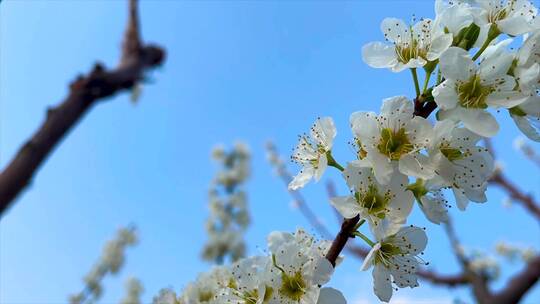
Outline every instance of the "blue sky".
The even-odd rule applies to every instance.
[[[105,279],[105,292],[101,303],[117,303],[124,293],[123,282],[129,276],[139,277],[145,285],[144,302],[148,303],[161,287],[172,286],[178,289],[210,266],[198,258],[205,239],[203,222],[207,215],[207,188],[216,168],[209,159],[210,149],[217,143],[229,144],[242,139],[251,146],[253,157],[253,177],[247,186],[254,224],[246,235],[250,253],[257,254],[264,248],[266,235],[273,230],[293,230],[297,227],[311,228],[299,212],[289,207],[291,200],[265,160],[264,143],[271,138],[287,154],[294,145],[297,134],[306,131],[317,116],[333,116],[339,129],[334,155],[342,162],[354,158],[346,143],[351,137],[348,122],[349,113],[359,110],[378,110],[382,98],[404,94],[412,97],[413,89],[409,74],[371,69],[361,61],[360,48],[366,42],[383,39],[378,26],[384,17],[393,16],[409,20],[412,15],[429,17],[433,15],[432,1],[360,1],[356,2],[294,1],[144,1],[141,6],[143,36],[148,41],[159,43],[167,49],[168,57],[164,66],[152,74],[137,106],[132,106],[126,93],[97,104],[70,133],[38,172],[32,184],[0,222],[0,303],[64,303],[68,295],[83,288],[81,279],[97,258],[105,241],[112,237],[118,227],[134,222],[141,231],[141,244],[128,251],[127,263],[120,275]],[[5,1],[0,6],[0,165],[5,166],[19,147],[43,121],[46,107],[57,103],[66,95],[68,84],[79,73],[86,73],[97,59],[111,67],[116,64],[125,23],[126,5],[124,1],[50,1]],[[507,210],[500,205],[505,194],[495,189],[488,192],[489,202],[483,205],[471,205],[466,213],[451,208],[464,246],[489,249],[500,239],[532,245],[539,249],[539,225],[517,205]],[[537,169],[511,149],[511,142],[519,133],[501,112],[502,130],[495,140],[498,156],[519,186],[540,197],[540,176]],[[371,274],[359,272],[360,261],[350,258],[337,271],[330,284],[342,289],[350,303],[377,303],[372,293]],[[429,223],[415,210],[409,222],[426,227],[430,239],[425,256],[433,268],[444,273],[456,273],[457,266],[441,228]],[[396,304],[409,300],[447,303],[456,298],[470,301],[469,290],[448,290],[423,284],[418,289],[398,291]],[[334,232],[338,227],[322,183],[310,185],[303,191],[312,207]],[[507,277],[522,266],[518,263],[504,265],[504,276],[495,286],[501,286]],[[524,302],[538,303],[540,288],[536,287]],[[325,180],[340,181],[336,172],[325,175]],[[338,191],[345,194],[346,188],[339,183]]]

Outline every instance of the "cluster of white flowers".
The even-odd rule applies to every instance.
[[[465,210],[470,201],[480,203],[488,201],[485,194],[489,179],[494,171],[494,161],[488,150],[479,144],[480,139],[494,136],[500,128],[490,110],[506,109],[520,130],[532,140],[540,141],[540,23],[536,17],[537,9],[527,0],[510,0],[444,1],[436,0],[435,5],[436,19],[424,19],[411,26],[401,20],[390,17],[382,21],[381,28],[387,43],[373,42],[364,46],[362,52],[364,61],[374,68],[387,68],[395,72],[411,69],[416,95],[414,101],[402,95],[385,99],[378,114],[373,112],[355,112],[350,117],[350,124],[354,137],[355,159],[342,166],[333,158],[332,149],[337,132],[332,117],[317,118],[309,133],[301,136],[291,158],[303,167],[289,185],[289,190],[297,190],[313,179],[319,180],[329,166],[340,170],[352,194],[330,199],[333,206],[347,219],[359,218],[360,224],[367,222],[376,240],[372,241],[358,230],[353,235],[363,238],[372,248],[365,261],[363,270],[374,264],[374,292],[383,301],[390,301],[394,285],[398,287],[414,287],[418,285],[415,273],[423,260],[419,258],[428,241],[424,229],[405,225],[415,199],[429,221],[438,224],[448,221],[448,203],[442,192],[452,191],[459,210]],[[417,68],[424,68],[425,76],[422,88],[418,79]],[[436,120],[433,124],[427,117],[437,108]],[[521,46],[515,35],[524,35]],[[436,79],[431,79],[432,74],[437,74]],[[499,40],[505,34],[507,39]]]
[[[501,241],[496,244],[495,249],[498,254],[512,261],[517,260],[521,260],[525,262],[530,261],[534,257],[535,257],[537,253],[535,249],[531,247],[525,247],[507,243],[502,241]]]
[[[375,68],[389,68],[396,73],[410,67],[416,77],[416,68],[424,68],[427,74],[423,94],[432,97],[441,110],[438,114],[439,118],[462,122],[464,127],[481,136],[490,137],[497,133],[499,126],[497,122],[487,109],[506,109],[520,130],[532,140],[540,141],[540,100],[538,96],[540,64],[539,40],[540,36],[540,23],[537,17],[537,8],[528,0],[486,0],[445,2],[441,0],[436,0],[436,20],[424,19],[411,27],[400,19],[388,18],[382,22],[381,28],[389,44],[378,42],[368,43],[363,49],[363,57],[366,63]],[[507,50],[516,35],[524,35],[525,40],[516,52]],[[434,87],[428,90],[429,78],[439,64],[438,79]],[[481,47],[473,56],[468,52],[476,46]],[[504,34],[508,35],[509,39],[498,41],[498,37]]]
[[[163,289],[153,300],[153,304],[221,304],[225,303],[238,304],[338,304],[347,303],[340,291],[328,287],[320,287],[329,281],[334,269],[332,265],[324,256],[330,245],[330,241],[319,241],[299,228],[295,233],[273,232],[268,236],[268,255],[240,259],[228,267],[222,266],[215,266],[210,272],[200,274],[196,281],[188,284],[179,296],[172,289]]]
[[[125,262],[125,251],[127,247],[134,246],[138,241],[135,227],[119,228],[115,238],[107,242],[103,248],[103,252],[100,258],[87,275],[83,278],[85,285],[84,289],[80,292],[69,297],[70,304],[91,303],[100,298],[103,290],[101,283],[102,279],[108,274],[117,274]]]
[[[141,295],[142,294],[144,290],[142,284],[139,279],[133,278],[129,278],[126,282],[126,290],[127,292],[125,296],[120,302],[120,304],[140,304],[142,303],[140,299]]]
[[[204,247],[202,255],[205,260],[214,261],[221,264],[228,255],[233,262],[245,256],[245,246],[243,238],[243,234],[249,224],[250,220],[247,205],[247,194],[242,190],[242,186],[250,175],[250,155],[248,147],[244,144],[238,142],[230,152],[226,152],[223,147],[219,146],[213,149],[212,154],[213,158],[221,164],[223,169],[217,173],[209,192],[209,203],[210,215],[206,222],[206,228],[209,238]]]

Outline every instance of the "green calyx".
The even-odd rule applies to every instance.
[[[477,24],[471,23],[468,27],[464,28],[460,31],[456,37],[454,37],[452,45],[455,46],[462,48],[466,50],[469,50],[473,47],[477,40],[480,33],[480,28]],[[445,32],[447,32],[447,29],[445,29]]]
[[[485,86],[481,84],[481,80],[479,75],[475,73],[468,81],[458,84],[457,88],[459,103],[462,107],[469,108],[474,108],[483,109],[487,108],[486,100],[489,94],[493,93],[493,88],[489,86]]]
[[[527,115],[527,113],[523,111],[520,107],[516,106],[511,108],[510,107],[509,111],[511,115],[516,116],[523,117]]]
[[[390,128],[386,128],[381,131],[381,138],[377,147],[380,152],[385,155],[392,160],[400,160],[401,156],[410,152],[413,150],[413,146],[410,142],[405,132],[404,128],[399,129],[397,132],[393,132]]]
[[[407,190],[410,190],[413,194],[417,200],[419,203],[421,198],[422,197],[428,193],[428,191],[425,187],[425,184],[423,180],[421,179],[417,179],[415,182],[407,186]]]
[[[208,302],[213,299],[214,295],[212,292],[208,291],[200,291],[198,295],[199,299],[199,302]]]

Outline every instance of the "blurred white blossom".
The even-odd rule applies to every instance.
[[[209,191],[209,208],[210,214],[205,224],[205,226],[208,236],[207,242],[204,246],[202,254],[203,259],[222,264],[227,256],[234,262],[245,255],[245,246],[243,235],[250,222],[250,218],[248,210],[247,196],[244,190],[244,184],[249,177],[250,173],[250,153],[248,147],[242,143],[236,143],[232,150],[227,152],[223,146],[216,146],[212,151],[212,158],[223,168],[217,172]]]

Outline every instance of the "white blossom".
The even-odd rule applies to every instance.
[[[120,301],[120,304],[140,304],[141,302],[140,297],[144,290],[142,284],[139,279],[133,278],[131,278],[126,281],[126,287],[127,293],[125,297]]]
[[[474,21],[474,17],[471,6],[467,3],[462,1],[450,1],[453,3],[445,3],[445,1],[439,0],[435,0],[435,9],[436,15],[435,22],[435,26],[441,28],[449,33],[451,33],[453,37],[457,37],[463,29],[471,25]]]
[[[363,219],[367,220],[372,230],[375,234],[394,233],[405,223],[407,217],[411,211],[414,198],[412,192],[406,189],[408,182],[407,177],[398,173],[394,174],[388,185],[380,184],[375,177],[370,167],[367,167],[367,163],[362,161],[356,161],[348,164],[346,168],[343,172],[344,177],[352,191],[352,195],[331,198],[331,203],[340,213],[344,218],[352,218],[358,215]]]
[[[89,272],[83,277],[85,287],[82,292],[70,296],[69,299],[71,304],[77,304],[81,303],[86,299],[89,301],[95,301],[101,297],[103,290],[101,282],[107,274],[117,274],[125,262],[125,251],[127,247],[134,246],[138,240],[135,227],[130,227],[126,228],[120,228],[117,233],[116,237],[105,244],[101,257],[93,266]]]
[[[528,98],[520,92],[514,90],[516,83],[515,79],[507,73],[513,60],[512,54],[494,52],[492,56],[485,56],[478,66],[473,62],[468,52],[460,48],[451,47],[440,57],[440,68],[445,81],[433,89],[433,95],[437,104],[441,109],[439,119],[450,119],[456,121],[462,121],[465,127],[476,134],[486,137],[492,137],[498,132],[499,126],[494,117],[486,110],[488,106],[510,108],[520,104]]]
[[[373,266],[374,292],[381,301],[389,302],[392,296],[394,283],[399,288],[409,287],[413,288],[418,286],[417,277],[416,273],[419,268],[419,264],[424,262],[418,257],[425,248],[427,243],[427,237],[423,229],[413,226],[401,228],[397,233],[389,235],[376,235],[378,241],[372,248],[366,257],[362,266],[362,270],[366,270]]]
[[[209,208],[210,214],[205,224],[206,229],[208,236],[208,240],[203,248],[202,256],[205,260],[223,263],[225,258],[229,257],[232,261],[236,261],[245,255],[245,245],[243,235],[250,223],[250,218],[248,209],[247,196],[243,190],[243,186],[250,174],[250,155],[248,147],[242,143],[236,143],[233,149],[226,151],[224,147],[220,146],[213,149],[213,158],[223,167],[217,173],[211,185],[209,192]]]
[[[487,32],[491,26],[495,26],[498,31],[513,36],[524,34],[538,28],[538,23],[535,19],[537,15],[538,10],[530,1],[526,0],[475,0],[475,2],[479,7],[479,9],[475,10],[475,23],[481,27],[483,32]]]
[[[526,39],[523,45],[518,51],[516,55],[514,73],[521,89],[529,93],[529,98],[521,104],[509,109],[510,116],[521,131],[530,139],[536,141],[540,141],[540,97],[537,95],[540,88],[540,31],[536,31]]]
[[[373,42],[369,43],[362,48],[362,56],[364,61],[373,68],[388,68],[395,72],[399,72],[407,68],[413,68],[422,67],[427,63],[437,60],[441,54],[452,44],[452,35],[444,33],[443,29],[434,25],[432,19],[424,19],[420,21],[413,26],[409,26],[402,20],[394,18],[385,18],[381,24],[381,29],[384,34],[386,40],[393,44],[388,44],[381,42]]]
[[[426,181],[418,179],[412,184],[408,186],[408,190],[412,191],[422,211],[428,220],[436,224],[444,223],[448,222],[448,202],[445,198],[441,190],[445,184],[443,180],[438,176],[435,177]]]
[[[403,174],[425,179],[433,177],[434,171],[430,164],[427,156],[420,152],[429,146],[432,138],[432,126],[426,119],[413,115],[413,103],[404,96],[397,96],[384,100],[379,116],[372,112],[356,112],[351,115],[350,121],[355,138],[363,152],[366,158],[372,165],[376,179],[382,184],[388,184],[397,169]]]
[[[494,168],[494,162],[492,156],[486,148],[476,145],[481,137],[464,128],[457,128],[456,123],[450,120],[446,120],[437,122],[434,128],[434,138],[429,153],[435,167],[438,175],[442,180],[442,184],[447,187],[451,187],[456,199],[457,205],[461,210],[465,209],[469,201],[481,203],[487,200],[485,193],[488,183],[488,179],[492,176]]]
[[[311,128],[310,132],[311,136],[306,134],[299,136],[299,141],[291,157],[292,160],[302,166],[301,170],[289,184],[289,189],[294,190],[301,188],[313,178],[317,181],[321,178],[328,165],[327,153],[331,151],[334,139],[337,132],[332,118],[327,117],[317,119]]]

